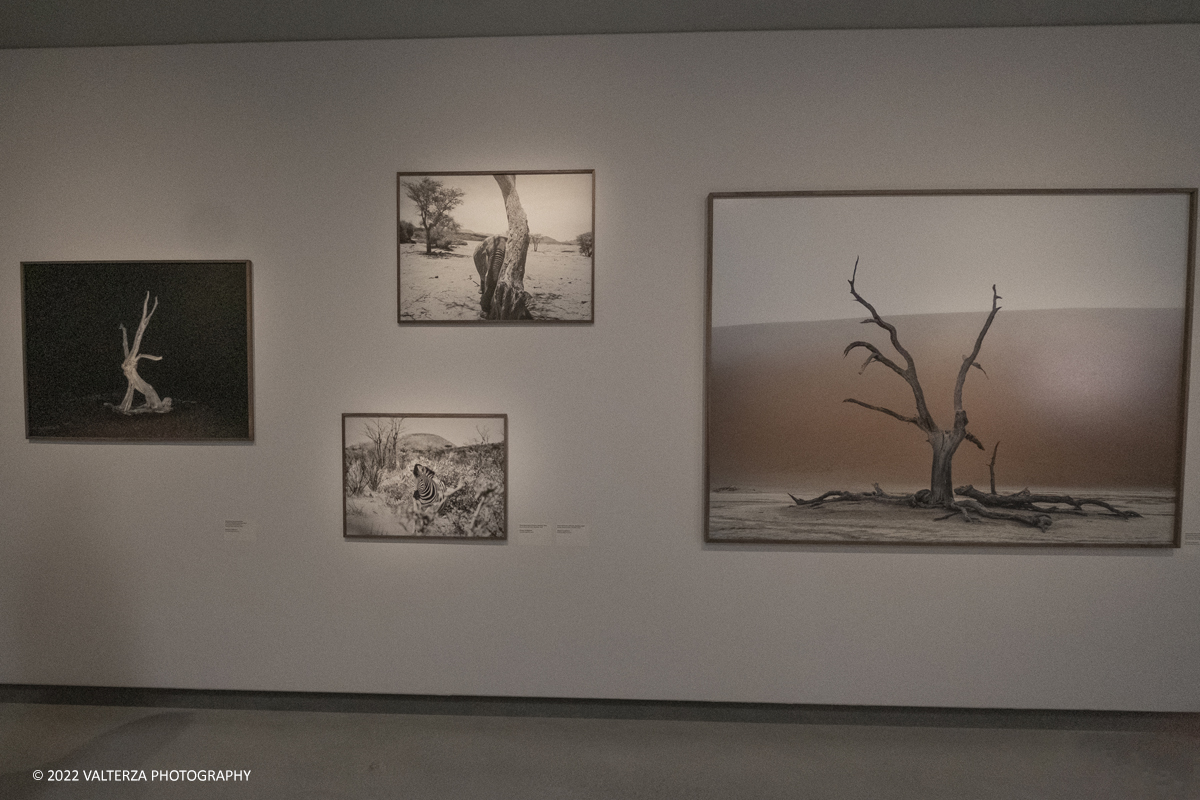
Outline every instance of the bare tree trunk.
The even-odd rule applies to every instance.
[[[490,307],[486,307],[486,319],[501,320],[533,319],[526,306],[527,295],[522,285],[529,242],[529,230],[528,221],[517,193],[515,184],[516,176],[511,174],[496,174],[495,178],[500,187],[504,200],[508,220],[507,245],[502,266],[490,299]]]
[[[952,479],[952,459],[961,440],[951,432],[938,431],[928,437],[932,450],[932,458],[929,505],[948,506],[953,504],[955,498]]]
[[[843,400],[884,414],[917,427],[925,434],[933,451],[930,490],[924,504],[950,507],[955,503],[951,471],[952,459],[960,443],[965,440],[984,450],[983,444],[967,430],[968,418],[962,403],[963,386],[972,366],[983,372],[983,367],[976,361],[986,334],[999,310],[998,302],[1000,298],[993,284],[992,310],[977,337],[971,354],[963,358],[954,388],[954,425],[945,431],[935,422],[928,408],[912,355],[901,345],[896,327],[883,319],[869,302],[859,294],[855,286],[858,260],[849,282],[852,298],[870,312],[871,318],[862,321],[876,325],[888,332],[892,348],[904,359],[904,367],[886,356],[878,347],[867,341],[853,341],[844,350],[844,356],[856,349],[865,349],[870,354],[860,369],[860,374],[873,363],[879,363],[894,372],[908,384],[914,396],[916,415],[908,416],[888,408],[874,405],[852,398]]]
[[[118,408],[122,413],[130,413],[135,395],[135,391],[142,393],[145,399],[145,406],[152,410],[159,410],[163,404],[162,400],[152,386],[139,376],[136,370],[136,363],[121,367],[129,383],[125,396]]]
[[[141,392],[145,399],[145,405],[136,410],[163,413],[171,410],[172,404],[171,398],[162,399],[152,387],[137,372],[138,360],[145,359],[160,361],[162,357],[139,353],[144,333],[158,305],[158,301],[156,296],[153,308],[148,308],[150,293],[147,292],[143,305],[142,319],[136,332],[132,347],[130,347],[126,330],[123,324],[119,325],[123,338],[124,359],[121,368],[128,381],[127,390],[121,403],[115,410],[125,414],[134,413],[132,405],[136,392]]]

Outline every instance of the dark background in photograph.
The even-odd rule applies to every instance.
[[[24,263],[23,284],[27,418],[30,437],[171,439],[250,438],[248,307],[247,262],[120,262],[116,263]],[[138,352],[162,357],[161,361],[141,359],[137,373],[175,407],[167,414],[118,415],[103,403],[120,404],[128,383],[121,369],[124,357],[120,324],[124,324],[132,348],[147,292],[151,309],[157,296],[158,304],[145,332]],[[146,402],[139,392],[134,399],[135,407]]]

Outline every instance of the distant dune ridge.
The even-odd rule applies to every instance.
[[[963,392],[970,430],[987,446],[987,453],[964,441],[954,459],[954,483],[987,488],[991,447],[1000,440],[996,471],[999,487],[1113,488],[1118,487],[1168,488],[1177,486],[1180,453],[1183,309],[1073,309],[1042,311],[1000,311],[985,340],[978,360],[988,375],[972,369]],[[896,360],[884,330],[847,320],[733,326],[712,329],[708,440],[710,487],[751,486],[800,489],[867,488],[875,481],[890,489],[928,486],[931,450],[917,427],[842,400],[853,398],[909,415],[915,413],[911,390],[901,378],[877,363],[858,374],[867,353],[858,349],[844,359],[841,352],[850,341],[867,338]],[[987,316],[985,312],[887,317],[914,358],[931,412],[942,428],[952,424],[952,392],[957,371]]]

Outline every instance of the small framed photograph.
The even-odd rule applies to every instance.
[[[397,173],[398,319],[400,324],[453,323],[591,323],[594,319],[594,170],[566,171]]]
[[[706,423],[707,542],[1105,547],[1178,547],[1197,207],[1195,189],[808,192],[714,194],[709,197],[709,272]]]
[[[342,415],[344,537],[349,539],[454,540],[506,540],[508,479],[507,415],[348,413]]]
[[[253,409],[251,265],[249,261],[124,261],[120,262],[24,262],[21,268],[27,438],[34,440],[141,442],[253,441]]]

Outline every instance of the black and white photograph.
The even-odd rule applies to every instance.
[[[27,437],[32,440],[125,441],[253,441],[251,270],[249,261],[28,262],[21,264]]]
[[[716,194],[709,197],[710,264],[707,411],[707,541],[718,542],[1178,547],[1179,530],[1196,190],[1059,191]]]
[[[594,170],[564,171],[397,173],[398,317],[400,323],[552,322],[557,323],[591,323],[594,319]]]
[[[348,413],[342,415],[344,537],[351,539],[435,539],[458,540],[479,539],[502,540],[507,539],[507,490],[508,484],[507,415]]]

